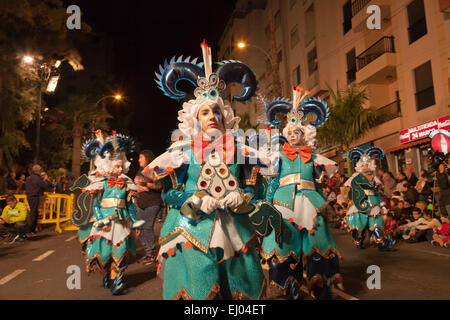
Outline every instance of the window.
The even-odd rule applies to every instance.
[[[423,0],[415,0],[410,3],[407,7],[409,26],[408,30],[409,36],[409,42],[410,44],[414,42],[422,37],[427,34],[427,30],[425,14],[424,4]]]
[[[275,30],[280,26],[281,22],[281,14],[279,9],[275,14],[274,17],[274,28]]]
[[[295,25],[293,29],[291,30],[290,37],[290,41],[291,49],[294,48],[299,41],[298,26],[299,25]]]
[[[356,80],[356,69],[357,71],[356,62],[356,57],[355,48],[354,48],[346,54],[347,64],[347,83],[350,83]]]
[[[305,46],[309,45],[311,41],[315,40],[315,30],[314,11],[314,5],[311,5],[305,14],[306,27],[305,30]]]
[[[307,55],[308,63],[308,72],[310,76],[314,71],[315,71],[318,69],[317,56],[317,51],[315,46],[311,51],[309,51]]]
[[[435,104],[434,87],[433,83],[432,74],[431,62],[429,61],[413,70],[414,72],[416,91],[415,95],[416,99],[416,107],[417,111],[424,109]]]
[[[300,65],[293,70],[292,74],[292,78],[293,86],[296,86],[300,84],[301,82],[301,74]]]
[[[344,4],[343,9],[343,13],[344,21],[343,23],[344,35],[349,31],[351,30],[352,26],[352,9],[351,0],[349,0]]]

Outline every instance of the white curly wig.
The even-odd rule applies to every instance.
[[[178,127],[184,135],[192,137],[201,132],[201,127],[198,121],[198,112],[201,106],[206,105],[204,104],[210,105],[214,103],[218,104],[223,115],[223,124],[225,130],[231,130],[236,131],[239,127],[240,117],[235,117],[233,110],[228,102],[229,101],[223,101],[220,97],[216,100],[213,100],[200,96],[196,99],[188,102],[183,103],[182,109],[178,113],[178,119],[180,122]]]
[[[313,126],[308,124],[309,125],[292,124],[288,123],[282,132],[285,137],[289,136],[287,135],[289,128],[300,128],[300,129],[304,135],[304,141],[306,142],[306,146],[307,145],[314,147],[316,143],[316,137],[317,131],[316,127]]]
[[[121,160],[122,162],[122,168],[123,172],[121,173],[126,174],[129,170],[129,168],[131,164],[127,159],[125,153],[121,152],[120,156],[119,157],[112,160],[110,159],[109,154],[107,151],[105,154],[105,159],[100,156],[96,156],[94,164],[96,168],[96,172],[100,173],[103,176],[109,175],[114,172],[113,171],[114,165],[116,161]]]

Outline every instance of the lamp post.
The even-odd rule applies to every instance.
[[[243,41],[241,41],[237,43],[237,47],[240,49],[244,49],[247,47],[251,47],[257,49],[265,55],[268,60],[271,64],[271,68],[273,80],[273,94],[271,95],[277,96],[281,95],[281,87],[279,77],[277,62],[277,57],[275,53],[273,52],[271,56],[267,51],[266,51],[260,47],[252,44],[249,44]]]
[[[43,84],[47,84],[46,91],[48,93],[53,93],[56,89],[57,84],[60,76],[59,75],[58,69],[61,64],[63,60],[57,60],[52,63],[46,62],[28,55],[22,59],[25,64],[30,65],[35,68],[38,76],[38,100],[36,126],[35,149],[34,163],[37,164],[39,159],[40,147],[40,128],[41,126],[40,121],[41,117],[42,97],[42,88]]]
[[[111,98],[115,99],[117,101],[121,101],[123,97],[122,96],[121,94],[114,94],[116,95],[111,95],[105,96],[99,99],[95,104],[96,107],[98,107],[98,104],[106,99]],[[94,133],[95,127],[95,118],[93,118],[92,121],[92,130],[91,130],[93,139],[95,137]],[[89,171],[91,172],[93,169],[93,160],[90,160],[90,167]],[[105,113],[106,112],[106,108],[103,102],[102,105],[102,109]]]

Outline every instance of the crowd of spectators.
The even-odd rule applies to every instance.
[[[69,189],[73,183],[73,178],[63,176],[57,181],[51,181],[47,173],[43,171],[39,165],[32,165],[28,172],[23,172],[17,173],[13,171],[9,172],[0,168],[0,239],[6,238],[9,243],[13,243],[16,241],[23,241],[27,238],[27,234],[35,235],[38,216],[38,209],[43,192],[65,193],[66,194],[72,193]],[[25,195],[20,197],[17,195]],[[26,196],[26,201],[23,200]]]
[[[375,173],[382,183],[379,187],[379,191],[386,208],[383,214],[384,227],[385,235],[393,239],[411,242],[427,241],[436,246],[450,248],[450,226],[449,222],[450,202],[450,187],[449,176],[450,160],[445,164],[441,164],[436,172],[429,172],[421,169],[419,178],[410,168],[405,168],[404,172],[400,172],[395,176],[390,172],[380,169]],[[344,182],[348,179],[341,172],[323,183],[322,188],[324,196],[328,202],[327,213],[329,222],[332,227],[346,230],[346,212],[351,202],[351,193],[349,188],[344,187]],[[438,191],[433,194],[434,187]]]

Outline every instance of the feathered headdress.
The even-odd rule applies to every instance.
[[[156,82],[165,95],[177,100],[182,99],[186,97],[186,93],[178,90],[177,87],[178,82],[183,80],[191,83],[195,87],[194,94],[196,98],[200,96],[214,100],[218,99],[221,91],[225,90],[226,86],[231,83],[239,83],[242,88],[242,92],[238,95],[234,95],[234,100],[244,102],[251,99],[257,89],[257,82],[256,77],[252,70],[248,66],[241,62],[233,60],[219,62],[217,70],[213,74],[213,69],[211,53],[211,49],[204,40],[201,46],[203,54],[203,63],[197,63],[197,58],[191,60],[190,56],[183,60],[183,55],[178,58],[174,56],[169,63],[165,61],[164,66],[159,65],[159,73],[155,72],[156,78]]]
[[[113,131],[111,135],[104,139],[103,134],[101,130],[97,130],[95,133],[96,138],[87,140],[82,147],[82,152],[86,157],[87,159],[92,160],[98,156],[104,159],[107,155],[110,160],[116,160],[121,158],[123,154],[127,155],[133,152],[134,148],[134,143],[133,139],[122,134]]]
[[[292,88],[293,101],[292,102],[288,99],[282,98],[275,98],[266,108],[266,117],[272,127],[280,125],[282,122],[276,119],[278,113],[287,114],[287,123],[290,124],[305,125],[306,118],[309,113],[312,113],[316,115],[315,120],[309,122],[309,124],[315,127],[319,127],[328,119],[329,113],[326,103],[319,98],[306,98],[311,93],[298,86]]]

